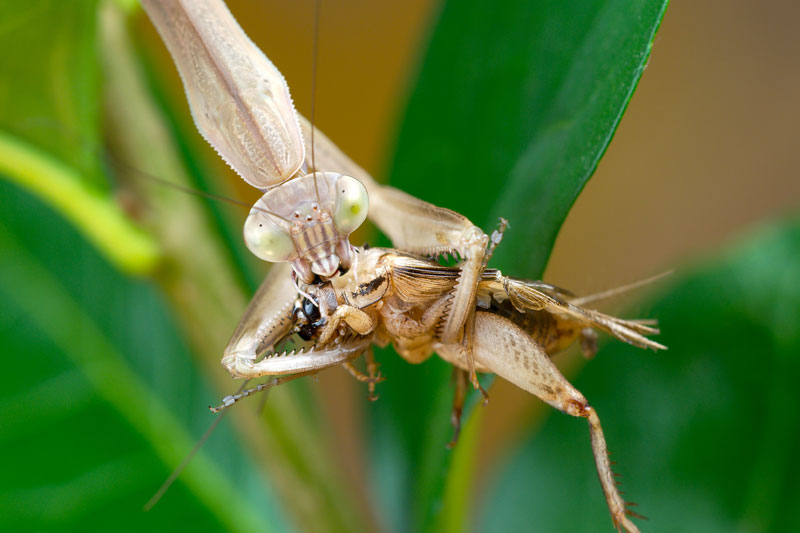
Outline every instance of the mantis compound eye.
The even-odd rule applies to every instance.
[[[336,198],[333,216],[334,222],[340,233],[345,234],[349,234],[359,227],[364,221],[367,215],[369,202],[366,189],[362,183],[353,177],[343,175],[336,182]]]
[[[295,252],[295,244],[289,235],[272,221],[269,216],[257,211],[252,211],[245,222],[244,229],[244,240],[249,250],[260,259],[272,262],[279,262],[288,261]]]

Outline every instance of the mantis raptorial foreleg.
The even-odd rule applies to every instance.
[[[268,351],[274,350],[275,346],[293,327],[293,308],[297,293],[291,278],[291,267],[285,263],[274,265],[250,302],[238,324],[224,352],[221,364],[236,376],[237,369],[244,369],[255,363],[258,356]]]
[[[290,334],[294,325],[294,306],[297,299],[297,292],[291,280],[291,267],[285,263],[275,265],[260,287],[244,314],[222,358],[222,364],[234,377],[251,379],[265,375],[287,374],[321,369],[340,364],[359,355],[370,345],[369,341],[356,342],[344,349],[338,346],[315,348],[271,356],[258,361],[258,357],[274,349],[276,343]]]

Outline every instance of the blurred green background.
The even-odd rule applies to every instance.
[[[217,361],[264,269],[241,248],[239,228],[245,212],[162,187],[149,175],[252,202],[257,194],[223,166],[194,130],[172,62],[141,11],[120,2],[0,1],[0,172],[11,180],[0,180],[0,335],[4,353],[0,410],[0,530],[163,530],[190,527],[206,530],[453,530],[594,531],[612,528],[591,459],[586,423],[559,414],[497,378],[487,408],[476,408],[454,456],[441,445],[450,438],[448,369],[436,360],[415,368],[381,353],[386,382],[376,405],[366,401],[366,390],[338,368],[272,392],[262,412],[253,400],[232,411],[159,504],[146,514],[141,508],[214,419],[205,408],[236,388]],[[800,530],[796,448],[800,441],[795,405],[800,362],[800,163],[795,130],[800,117],[800,38],[794,28],[800,10],[794,2],[675,2],[668,8],[648,62],[645,45],[658,22],[663,2],[510,2],[501,7],[482,1],[440,4],[417,0],[402,5],[348,1],[322,4],[316,124],[368,171],[426,199],[462,212],[489,230],[500,213],[513,221],[497,260],[509,275],[540,277],[555,232],[615,127],[617,113],[629,105],[608,150],[559,232],[543,278],[585,295],[674,268],[673,276],[603,310],[659,319],[668,352],[653,354],[608,342],[588,365],[571,352],[555,359],[598,410],[627,496],[649,520],[641,527],[661,531]],[[299,111],[308,116],[311,98],[311,3],[229,1],[230,8],[250,36],[285,74]],[[648,66],[629,104],[627,93],[644,63]]]

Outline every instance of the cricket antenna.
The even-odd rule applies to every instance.
[[[624,285],[598,293],[570,300],[570,303],[581,306],[601,300],[608,299],[618,295],[641,287],[653,283],[674,273],[674,270],[668,270],[646,278]]]
[[[319,22],[321,7],[321,0],[315,0],[314,3],[312,44],[312,69],[311,92],[311,108],[310,113],[311,135],[311,165],[314,171],[314,185],[318,203],[320,200],[320,196],[318,188],[318,183],[316,175],[317,169],[315,162],[315,118],[316,98],[317,68],[319,43]]]
[[[143,511],[150,511],[162,497],[165,493],[187,466],[191,460],[205,443],[222,420],[229,411],[225,411],[218,414],[213,422],[178,466],[174,469],[170,475],[151,498],[147,501],[143,507]],[[244,389],[244,386],[241,386],[240,391]]]
[[[318,373],[319,369],[273,378],[252,388],[246,388],[250,380],[244,381],[236,393],[225,397],[219,406],[209,408],[216,415],[215,419],[206,431],[180,463],[143,507],[143,511],[149,511],[154,507],[189,464],[192,459],[206,442],[227,413],[230,412],[227,408],[242,399],[260,392],[268,390],[281,384]]]

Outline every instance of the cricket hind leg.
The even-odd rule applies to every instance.
[[[634,504],[623,500],[619,491],[616,476],[611,467],[611,463],[609,459],[607,446],[599,418],[594,409],[588,403],[571,400],[568,407],[564,412],[573,416],[585,418],[589,424],[592,449],[594,455],[597,471],[616,530],[623,529],[627,532],[639,532],[638,527],[630,520],[629,516],[641,518],[645,517],[632,511],[629,507]]]
[[[485,312],[476,312],[474,354],[477,363],[532,394],[565,413],[586,419],[590,427],[591,443],[598,475],[615,527],[629,532],[639,532],[638,528],[629,518],[632,513],[618,491],[610,463],[605,439],[599,418],[584,396],[563,376],[540,346],[523,330],[507,319]]]

